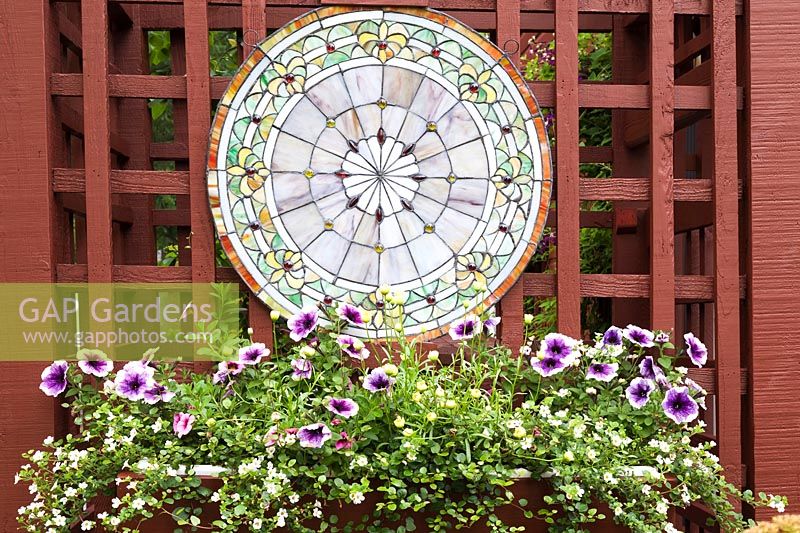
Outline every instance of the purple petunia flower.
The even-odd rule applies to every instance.
[[[650,395],[655,389],[655,385],[652,380],[640,377],[633,379],[629,387],[626,388],[625,394],[629,402],[634,408],[639,409],[646,405],[648,403]]]
[[[558,333],[548,333],[541,342],[540,348],[540,352],[547,357],[558,359],[569,360],[573,354],[573,349],[578,341],[565,335]]]
[[[190,432],[196,419],[195,416],[187,413],[175,413],[173,419],[173,430],[178,437],[182,437]]]
[[[218,364],[217,371],[213,377],[213,383],[217,384],[229,380],[231,376],[238,375],[243,371],[245,367],[244,363],[237,361],[224,361],[219,363]]]
[[[699,406],[689,393],[687,387],[674,387],[668,390],[662,403],[662,407],[666,415],[676,423],[687,423],[696,419],[699,413]]]
[[[623,331],[621,328],[614,326],[610,326],[603,335],[602,342],[605,345],[621,346],[622,342],[622,337]]]
[[[331,430],[323,423],[317,423],[300,427],[297,433],[299,441],[301,447],[312,448],[321,448],[327,440],[331,439]]]
[[[394,379],[388,376],[382,368],[375,368],[365,378],[363,384],[364,388],[373,393],[383,391],[388,391],[394,382]]]
[[[687,347],[687,352],[691,360],[697,367],[701,367],[705,365],[707,361],[708,352],[706,347],[702,341],[696,337],[690,332],[684,335]]]
[[[558,373],[568,366],[566,360],[563,358],[559,358],[551,356],[547,356],[542,359],[534,358],[531,363],[532,368],[539,374],[544,377],[548,377]]]
[[[163,385],[156,383],[151,387],[143,392],[143,400],[144,402],[152,405],[158,403],[159,401],[168,402],[175,396],[174,392],[170,391]]]
[[[664,374],[662,369],[657,364],[652,356],[647,356],[642,359],[639,366],[640,370],[640,374],[643,378],[651,380],[656,380],[658,376]]]
[[[483,322],[483,333],[490,336],[495,336],[497,327],[501,321],[501,317],[496,316],[492,315]]]
[[[301,358],[291,360],[291,365],[293,369],[293,374],[292,372],[291,378],[296,381],[303,379],[307,379],[311,377],[313,372],[313,365],[309,360]]]
[[[335,414],[346,418],[350,418],[356,415],[359,410],[359,405],[351,399],[345,398],[340,399],[338,398],[331,398],[329,401],[327,406],[328,410]]]
[[[145,391],[153,387],[155,383],[153,378],[154,374],[154,369],[145,363],[138,361],[134,361],[126,364],[117,374],[114,381],[116,392],[121,396],[129,400],[136,401],[143,399]]]
[[[363,342],[349,335],[341,335],[337,338],[337,342],[344,353],[345,353],[352,358],[362,360],[366,360],[370,355],[369,350],[364,347]]]
[[[113,363],[109,360],[104,352],[97,350],[82,349],[78,351],[77,355],[79,367],[84,373],[98,377],[106,377],[113,369]]]
[[[40,390],[49,396],[55,397],[61,394],[66,388],[68,383],[67,378],[68,362],[61,360],[54,362],[42,371],[41,378]]]
[[[617,374],[619,365],[615,363],[601,363],[593,362],[588,366],[586,377],[588,379],[592,379],[604,382],[610,382]]]
[[[290,329],[290,337],[296,342],[303,338],[307,337],[316,327],[319,319],[318,310],[314,307],[306,307],[299,312],[288,319],[287,324]]]
[[[336,441],[335,446],[336,450],[351,449],[353,444],[353,440],[349,437],[346,431],[342,431],[340,434],[340,439]]]
[[[654,346],[654,334],[651,330],[644,329],[634,325],[629,324],[623,332],[623,336],[633,343],[643,347],[650,347]]]
[[[254,343],[250,345],[240,348],[238,352],[238,359],[240,363],[247,365],[254,365],[260,363],[263,358],[268,356],[270,352],[263,343]]]
[[[470,314],[465,317],[450,324],[449,333],[452,339],[457,341],[470,339],[481,331],[481,321],[474,315]]]
[[[363,325],[365,322],[364,317],[360,309],[353,305],[346,303],[341,303],[336,310],[338,316],[342,319],[354,325]]]
[[[654,341],[659,344],[664,344],[669,342],[670,340],[670,334],[667,332],[663,331],[659,331],[655,336]]]

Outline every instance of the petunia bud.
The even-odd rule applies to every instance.
[[[525,314],[524,317],[524,322],[527,326],[528,325],[532,324],[534,318],[532,314]]]
[[[435,396],[440,398],[445,396],[445,391],[441,388],[437,388],[435,391]]]
[[[438,416],[435,412],[431,411],[432,412],[427,413],[426,418],[429,422],[433,422],[437,420]]]
[[[476,389],[474,388],[470,390],[470,394],[472,397],[473,398],[477,399],[481,397],[481,393],[480,389]]]
[[[394,426],[398,428],[403,428],[405,425],[405,421],[403,417],[399,416],[397,416],[394,420]]]
[[[419,392],[414,392],[412,395],[412,400],[417,403],[421,402],[422,400],[422,394]]]
[[[449,409],[454,409],[457,405],[456,401],[452,399],[448,399],[445,403],[445,407]]]
[[[254,332],[253,328],[248,326],[247,331],[248,336],[252,336]]]
[[[279,320],[280,318],[280,314],[277,310],[273,310],[271,311],[270,312],[270,317],[273,322],[275,322]]]
[[[382,366],[382,368],[387,375],[391,376],[395,376],[398,374],[399,370],[397,366],[391,363],[387,363]]]
[[[419,391],[423,391],[427,390],[428,386],[427,386],[426,382],[422,381],[418,381],[416,384],[416,389]]]
[[[573,453],[574,452],[567,450],[569,451],[564,452],[563,457],[564,461],[570,462],[574,461],[575,457]]]
[[[313,357],[316,353],[316,351],[311,346],[305,345],[300,349],[299,354],[304,358],[308,358]]]
[[[524,427],[520,426],[515,428],[513,432],[513,436],[518,439],[525,437],[527,433]]]
[[[414,434],[414,430],[410,428],[405,428],[402,433],[404,436],[409,437],[413,435]]]
[[[439,356],[440,356],[439,352],[437,350],[433,350],[428,353],[427,359],[431,361],[435,362],[439,360]]]

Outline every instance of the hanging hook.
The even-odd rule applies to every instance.
[[[251,47],[249,48],[254,48],[259,45],[258,40],[258,32],[253,29],[249,29],[243,33],[241,41],[242,46]],[[256,38],[256,42],[249,42],[248,36],[252,34]]]
[[[521,46],[519,40],[515,39],[507,39],[503,45],[503,50],[506,55],[512,55],[517,54],[520,50]],[[508,48],[509,43],[513,43],[517,47],[511,52]]]

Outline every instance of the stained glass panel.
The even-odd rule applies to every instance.
[[[208,176],[211,205],[220,239],[235,268],[258,297],[287,316],[304,307],[345,300],[370,310],[380,310],[379,286],[387,284],[406,295],[406,333],[436,336],[467,309],[495,303],[519,278],[540,237],[549,205],[551,178],[549,148],[541,115],[531,92],[506,56],[482,36],[441,13],[419,9],[363,10],[331,6],[297,19],[260,44],[237,73],[220,103],[211,136]],[[354,328],[350,333],[364,337],[382,337],[383,329]]]

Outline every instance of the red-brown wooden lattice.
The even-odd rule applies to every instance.
[[[764,5],[754,16],[737,0],[325,0],[321,3],[422,6],[441,9],[476,29],[490,32],[500,44],[526,40],[537,32],[555,33],[557,80],[530,84],[542,107],[556,108],[556,205],[548,224],[559,231],[556,274],[527,273],[502,302],[503,340],[515,346],[521,342],[523,297],[557,296],[559,330],[581,337],[581,297],[611,298],[615,324],[634,322],[680,334],[691,329],[707,340],[714,359],[710,369],[694,372],[696,380],[715,394],[707,438],[718,439],[721,461],[733,482],[800,496],[800,489],[787,481],[800,475],[799,467],[762,467],[758,461],[778,455],[771,445],[759,440],[757,429],[780,429],[780,420],[760,424],[752,414],[757,405],[768,406],[769,370],[754,364],[749,375],[741,363],[754,361],[748,332],[776,325],[757,314],[756,293],[780,298],[764,279],[778,268],[755,253],[746,238],[751,222],[762,237],[775,230],[760,216],[769,209],[768,179],[781,164],[751,166],[744,153],[768,154],[771,145],[757,136],[743,110],[765,113],[771,92],[762,92],[756,103],[745,102],[743,85],[769,82],[773,72],[749,68],[749,47],[763,55],[775,52]],[[235,29],[249,44],[320,3],[316,0],[91,0],[55,2],[0,0],[0,14],[5,34],[2,151],[4,177],[1,281],[167,282],[236,280],[232,269],[215,267],[213,228],[209,213],[205,180],[207,138],[213,101],[219,98],[229,79],[209,76],[208,30]],[[3,366],[0,434],[0,531],[12,531],[14,510],[26,501],[24,492],[10,485],[20,452],[36,445],[43,436],[63,428],[63,416],[52,402],[37,393],[39,365],[16,363]],[[578,82],[577,32],[613,32],[613,83]],[[578,242],[580,227],[605,227],[614,232],[614,274],[581,274]],[[579,146],[579,108],[612,109],[612,147]],[[172,33],[172,76],[152,76],[147,72],[146,31],[167,29]],[[175,141],[152,143],[146,98],[174,99]],[[177,226],[180,239],[180,267],[155,267],[155,226]],[[249,319],[259,337],[271,342],[268,311],[253,299]],[[612,163],[613,179],[582,178],[579,163]],[[177,210],[153,210],[155,194],[178,194]],[[580,212],[584,200],[614,201],[611,213]],[[686,511],[688,530],[699,531],[704,520],[701,508]],[[151,171],[153,161],[176,161],[176,171]],[[753,213],[740,208],[743,194]],[[752,197],[742,193],[752,180]],[[778,0],[760,4],[786,7]],[[800,275],[783,281],[796,284]]]

